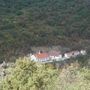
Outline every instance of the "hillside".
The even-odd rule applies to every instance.
[[[45,46],[56,45],[61,45],[70,46],[70,47],[75,45],[75,47],[85,46],[88,47],[90,42],[90,19],[90,10],[89,12],[90,6],[90,1],[88,0],[0,0],[0,56],[1,60],[3,60],[7,59],[12,56],[17,56],[22,54],[20,53],[26,53],[30,48],[30,46],[42,46],[47,45]],[[82,45],[83,42],[86,45]]]

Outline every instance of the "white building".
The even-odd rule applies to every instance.
[[[82,50],[79,52],[83,55],[86,55],[87,54],[86,50]]]
[[[62,55],[61,52],[57,51],[51,51],[48,53],[51,60],[56,60],[57,61],[61,59],[62,59]]]
[[[75,57],[81,54],[80,53],[77,49],[77,51],[73,51],[65,53],[64,56],[64,57],[68,59],[72,57]]]
[[[51,60],[50,59],[49,55],[47,54],[49,53],[40,52],[32,55],[31,56],[31,60],[33,61],[37,61],[35,62],[39,61],[37,62],[43,62]]]

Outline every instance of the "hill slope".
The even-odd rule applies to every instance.
[[[11,55],[15,55],[15,51],[16,53],[16,54],[23,49],[23,52],[27,51],[27,49],[31,46],[36,45],[63,45],[68,44],[66,45],[73,44],[73,45],[78,42],[79,42],[84,39],[85,40],[90,40],[90,24],[90,13],[89,8],[90,10],[90,4],[89,0],[0,0],[0,48],[1,46],[0,53],[1,51],[0,57],[3,59],[7,58],[5,57],[10,57]]]

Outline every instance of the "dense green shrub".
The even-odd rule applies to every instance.
[[[56,70],[56,69],[52,67],[52,65],[47,64],[35,63],[31,61],[27,58],[22,58],[24,59],[19,58],[14,67],[10,68],[9,68],[6,70],[10,73],[5,76],[3,80],[0,80],[0,90],[89,90],[90,88],[90,69],[88,68],[84,68],[86,67],[81,68],[79,64],[77,63],[79,62],[73,63],[72,62],[70,66],[66,65],[64,68]]]
[[[46,66],[48,65],[44,65],[33,63],[35,62],[30,61],[26,58],[22,59],[20,59],[16,62],[15,66],[16,64],[15,68],[10,69],[10,71],[8,71],[12,74],[6,76],[5,78],[2,82],[2,86],[1,84],[0,88],[3,88],[0,90],[47,90],[49,87],[50,89],[52,84],[53,86],[54,80],[55,80],[57,75],[56,70],[52,69],[54,68],[48,67]]]

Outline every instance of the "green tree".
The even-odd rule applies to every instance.
[[[22,59],[17,60],[15,67],[16,68],[12,68],[10,72],[12,73],[9,75],[7,75],[7,76],[4,80],[1,86],[3,88],[0,90],[48,90],[46,89],[51,88],[51,86],[57,75],[56,72],[57,71],[52,68],[47,66],[48,65],[42,64],[44,65],[38,64],[37,64],[33,62],[26,58]]]

